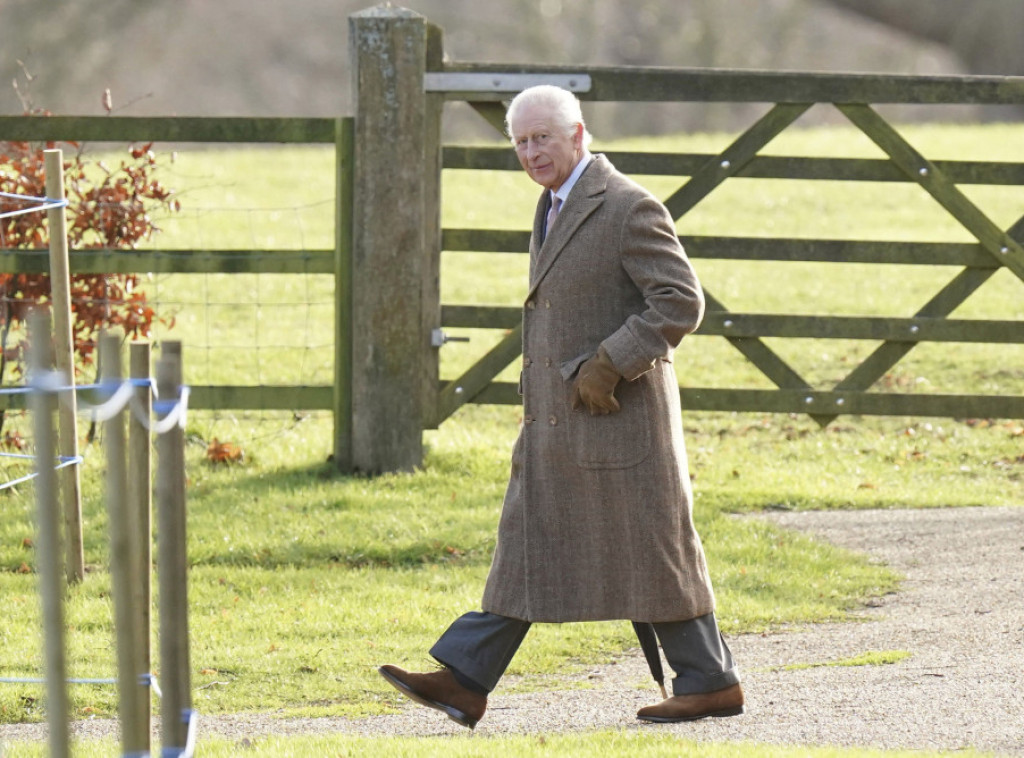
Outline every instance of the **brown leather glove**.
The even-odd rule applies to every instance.
[[[621,377],[603,346],[598,349],[597,354],[582,364],[573,383],[571,406],[574,411],[584,406],[592,415],[604,415],[620,411],[620,406],[613,393]]]

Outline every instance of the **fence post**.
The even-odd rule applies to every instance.
[[[425,100],[423,82],[426,60],[427,23],[425,17],[400,7],[378,6],[349,16],[350,50],[355,108],[354,197],[352,240],[352,468],[369,473],[414,469],[422,464],[423,393],[422,386],[423,367],[431,349],[429,332],[424,332],[422,299],[427,253],[425,191]]]
[[[166,754],[170,748],[185,748],[191,714],[190,669],[188,615],[184,432],[180,425],[175,425],[157,436],[158,465],[157,476],[159,625],[160,631],[160,669],[162,682],[161,727],[162,747]],[[159,404],[174,403],[180,396],[182,385],[182,359],[181,342],[164,340],[156,369]]]
[[[420,375],[423,409],[422,428],[437,428],[441,420],[438,413],[440,391],[439,368],[441,341],[434,339],[434,334],[440,335],[441,317],[440,278],[442,235],[441,202],[441,176],[443,165],[442,138],[442,119],[445,99],[442,92],[425,94],[425,128],[422,173],[424,200],[424,228],[425,242],[422,287],[421,329],[424,335],[431,335],[430,349],[426,351]],[[435,24],[427,24],[426,71],[443,70],[443,29]]]
[[[337,119],[335,145],[336,167],[335,248],[335,330],[334,413],[334,441],[333,450],[335,466],[342,471],[351,471],[353,467],[352,452],[352,291],[352,241],[354,130],[353,118],[347,117]]]
[[[66,375],[67,386],[71,387],[58,409],[58,442],[59,454],[66,458],[78,457],[76,396],[74,390],[74,348],[71,320],[70,287],[66,211],[63,207],[48,210],[49,238],[49,258],[56,370]],[[84,555],[81,510],[80,466],[72,465],[64,468],[60,475],[65,531],[65,575],[69,583],[80,582],[84,576]],[[44,150],[47,197],[53,200],[65,199],[62,149]]]
[[[57,446],[54,424],[56,395],[48,389],[36,388],[30,396],[35,442],[35,486],[37,511],[36,547],[43,627],[45,637],[46,707],[49,732],[49,755],[53,758],[66,758],[69,754],[68,700],[66,686],[67,672],[63,602],[65,587],[61,570],[60,533],[60,511],[57,495],[57,483],[54,469]],[[29,317],[29,336],[32,380],[39,381],[53,366],[49,316],[36,310]]]
[[[149,695],[148,682],[140,681],[138,641],[133,602],[135,593],[133,586],[138,579],[135,573],[139,562],[137,556],[138,518],[129,507],[125,415],[123,409],[111,415],[103,424],[107,471],[106,495],[110,538],[110,571],[115,620],[120,724],[122,748],[125,755],[138,755],[148,748],[149,723],[143,721],[139,706],[141,698]],[[106,330],[100,334],[99,344],[102,385],[115,391],[124,380],[121,334]]]
[[[133,394],[133,405],[136,413],[129,414],[128,453],[128,508],[137,531],[133,540],[137,547],[134,555],[139,564],[133,569],[132,595],[133,629],[136,636],[135,651],[138,657],[134,669],[140,677],[151,673],[152,544],[152,469],[151,438],[148,422],[151,416],[152,387],[147,381],[151,375],[151,347],[149,342],[132,342],[129,349],[129,376],[137,382]],[[145,730],[139,732],[140,754],[148,754],[150,749],[151,689],[148,685],[137,690],[139,722],[145,725]]]

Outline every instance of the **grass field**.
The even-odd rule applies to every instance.
[[[634,756],[638,758],[738,758],[744,756],[763,758],[931,758],[945,753],[924,751],[884,751],[864,749],[783,747],[746,743],[707,744],[693,742],[662,734],[605,731],[588,735],[516,736],[486,739],[472,736],[410,738],[324,737],[277,737],[248,739],[237,741],[220,739],[201,742],[202,755],[220,758],[242,754],[246,756],[274,756],[278,758],[308,758],[312,756],[334,756],[338,758],[361,758],[368,755],[378,755],[393,758],[425,758],[442,755],[452,758],[487,758],[496,754],[509,758],[528,758],[554,756],[561,758],[589,758],[593,756]],[[75,746],[77,758],[104,758],[117,755],[117,747],[111,740]],[[46,755],[41,746],[16,745],[8,753],[9,758],[41,758]],[[983,754],[969,750],[956,752],[960,756],[975,758]]]
[[[469,406],[425,438],[428,450],[422,471],[371,479],[336,476],[326,460],[331,446],[330,419],[318,414],[190,414],[188,458],[190,591],[194,704],[200,713],[268,711],[280,716],[370,715],[393,711],[399,701],[373,670],[382,662],[428,666],[427,647],[457,614],[477,607],[490,558],[519,408]],[[695,490],[695,517],[707,551],[724,631],[735,635],[842,617],[865,600],[894,589],[899,578],[864,558],[733,514],[769,509],[915,508],[1024,503],[1024,422],[1014,420],[842,418],[824,430],[805,417],[718,413],[684,415]],[[176,311],[176,326],[167,335],[185,342],[187,382],[330,382],[332,304],[329,276],[165,276],[150,282],[152,297]],[[332,156],[326,149],[184,151],[167,167],[166,184],[182,189],[183,216],[164,220],[158,247],[331,247]],[[682,235],[718,233],[911,239],[966,239],[964,232],[903,190],[739,181],[708,199],[679,225]],[[735,310],[908,315],[955,273],[812,264],[744,264],[698,261],[697,269],[708,289]],[[84,452],[87,581],[68,590],[70,674],[77,677],[112,677],[114,665],[100,446]],[[10,613],[0,629],[0,677],[38,676],[41,668],[39,617],[33,563],[32,487],[0,495],[0,591]],[[1024,393],[1024,349],[1018,346],[919,348],[883,381],[900,391]],[[562,676],[614,658],[636,643],[626,622],[542,626],[532,632],[509,673],[530,675],[503,692],[565,687]],[[444,180],[446,225],[526,229],[537,191],[521,174],[473,175],[450,171]],[[446,255],[441,281],[445,302],[516,304],[524,292],[526,263],[522,256]],[[906,133],[930,157],[1024,159],[1019,127],[920,127]],[[720,337],[685,340],[677,360],[682,383],[694,386],[767,386]],[[871,345],[806,339],[773,346],[817,383],[835,382]],[[552,754],[677,755],[681,745],[603,734],[550,740]],[[1024,284],[999,274],[955,316],[1024,319]],[[42,720],[42,687],[0,684],[0,722]],[[832,155],[854,138],[848,129],[796,132],[771,150]],[[107,716],[117,712],[113,688],[73,686],[74,717]],[[1024,212],[1021,188],[970,192],[1006,227]],[[499,336],[475,331],[471,342],[443,348],[443,376],[455,376]],[[214,437],[242,445],[247,456],[241,465],[213,466],[204,453]],[[705,150],[724,142],[715,135],[645,142],[645,149]],[[430,741],[395,741],[388,755],[433,755]],[[535,741],[510,739],[487,747],[514,755],[538,754]],[[282,740],[264,754],[307,755],[298,741]],[[358,755],[366,744],[347,738],[329,746],[338,755]],[[662,197],[681,182],[641,177]],[[722,754],[752,754],[742,746],[722,746]],[[13,479],[21,464],[11,463],[4,476]],[[11,746],[9,755],[39,754]]]

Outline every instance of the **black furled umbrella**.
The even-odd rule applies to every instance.
[[[652,623],[634,621],[632,624],[650,669],[652,676],[659,686],[663,699],[668,697],[664,681],[665,679],[658,642],[654,628]]]

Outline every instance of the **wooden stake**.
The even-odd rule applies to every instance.
[[[61,570],[60,517],[55,466],[57,448],[54,421],[57,400],[55,392],[37,389],[30,396],[36,450],[35,459],[36,474],[35,485],[37,512],[36,556],[42,609],[42,618],[45,641],[46,705],[49,734],[49,755],[53,758],[67,758],[69,752],[68,701],[66,687],[67,674],[63,606],[65,587]],[[52,370],[52,354],[49,316],[36,310],[29,317],[30,363],[32,378],[37,381]]]
[[[56,369],[66,377],[66,383],[69,388],[58,408],[58,449],[62,458],[78,457],[78,438],[76,398],[74,390],[74,348],[71,323],[70,282],[66,217],[65,207],[48,210],[51,290]],[[80,477],[79,465],[69,465],[60,471],[60,483],[63,505],[66,554],[65,559],[65,572],[68,583],[80,582],[84,576],[84,556],[82,530]],[[52,200],[65,200],[62,151],[58,149],[44,150],[47,197]]]
[[[133,604],[135,597],[133,586],[139,564],[137,539],[138,535],[137,515],[128,508],[128,496],[125,415],[122,409],[104,423],[104,445],[107,463],[107,489],[106,494],[110,539],[110,569],[115,619],[121,737],[124,754],[139,754],[148,743],[149,723],[143,719],[139,709],[140,699],[149,695],[148,683],[140,679],[138,643]],[[99,343],[102,383],[116,389],[123,380],[121,349],[121,335],[105,330],[100,337]]]
[[[157,437],[158,466],[157,471],[158,568],[161,684],[162,749],[182,748],[186,745],[191,706],[187,582],[187,557],[185,491],[184,432],[178,424]],[[157,365],[157,386],[160,403],[179,399],[182,381],[181,342],[164,341]]]
[[[132,594],[133,629],[136,636],[136,651],[138,658],[134,668],[141,675],[151,674],[151,667],[152,551],[152,480],[151,437],[147,421],[151,417],[152,389],[147,381],[150,376],[150,344],[146,342],[133,342],[130,346],[130,377],[138,382],[135,387],[133,401],[136,412],[129,415],[128,461],[128,509],[134,516],[137,532],[132,541],[138,546],[135,555],[139,562],[133,571]],[[146,725],[145,734],[140,731],[139,737],[145,744],[140,749],[145,755],[150,751],[151,686],[137,689],[139,720]]]

